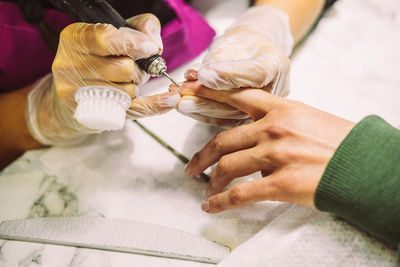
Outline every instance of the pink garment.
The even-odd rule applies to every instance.
[[[17,89],[31,84],[51,71],[51,66],[54,56],[43,39],[37,28],[25,22],[18,6],[12,3],[4,2],[0,2],[0,91],[7,91]],[[213,30],[202,17],[202,16],[181,0],[163,0],[176,12],[177,18],[172,21],[163,27],[161,34],[164,45],[163,57],[166,59],[169,71],[173,69],[193,58],[198,55],[209,46],[215,34]],[[60,30],[73,22],[68,16],[58,11],[52,10],[46,10],[44,14],[44,19]]]
[[[39,78],[42,77],[51,71],[51,66],[54,56],[43,39],[38,29],[25,22],[19,8],[16,4],[4,2],[0,2],[0,90],[14,90],[29,85]],[[59,12],[52,10],[46,10],[44,14],[44,19],[56,27],[60,30],[72,22],[69,17]]]
[[[210,45],[215,35],[215,31],[211,28],[199,13],[183,2],[183,0],[163,0],[175,11],[177,18],[163,27],[161,34],[164,46],[163,56],[167,63],[168,70],[171,70],[192,59],[197,56]]]

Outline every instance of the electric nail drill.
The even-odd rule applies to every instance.
[[[78,90],[75,95],[75,99],[78,104],[74,117],[81,123],[89,128],[96,130],[117,130],[123,127],[125,119],[126,111],[129,107],[130,101],[130,96],[119,90],[113,88],[102,86],[86,86]],[[105,0],[49,0],[52,4],[75,20],[87,23],[101,23],[110,24],[117,28],[124,27],[130,27],[120,14]],[[180,85],[165,71],[167,70],[166,61],[158,54],[147,58],[134,61],[146,72],[152,76],[164,76],[177,86]],[[106,105],[108,110],[103,110]],[[109,103],[114,99],[114,103]],[[93,99],[97,96],[97,100]]]

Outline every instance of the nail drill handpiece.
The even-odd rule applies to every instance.
[[[50,0],[51,3],[62,11],[68,14],[73,20],[89,23],[104,23],[113,25],[117,28],[124,27],[131,27],[115,9],[105,0]],[[152,76],[163,76],[167,78],[176,85],[179,86],[177,82],[166,72],[167,68],[165,60],[158,54],[157,54],[148,58],[136,60],[136,63],[146,72]]]

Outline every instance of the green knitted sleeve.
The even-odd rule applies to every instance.
[[[315,198],[315,205],[320,210],[330,212],[342,217],[370,233],[394,245],[398,245],[400,254],[400,135],[400,131],[394,128],[377,116],[369,116],[356,125],[338,148],[329,163],[318,186]]]

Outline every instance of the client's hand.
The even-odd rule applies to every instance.
[[[250,115],[254,122],[218,133],[202,150],[195,154],[185,169],[186,175],[195,176],[213,164],[218,163],[213,172],[206,193],[206,199],[202,206],[203,210],[210,213],[215,213],[264,200],[283,201],[310,206],[314,205],[314,195],[319,182],[330,159],[339,145],[355,124],[351,122],[314,108],[297,101],[289,100],[273,95],[260,89],[237,89],[233,91],[217,91],[204,87],[198,82],[186,82],[181,86],[181,95],[193,95],[228,104]],[[236,184],[224,192],[225,187],[236,178],[251,174],[260,170],[263,178]]]

